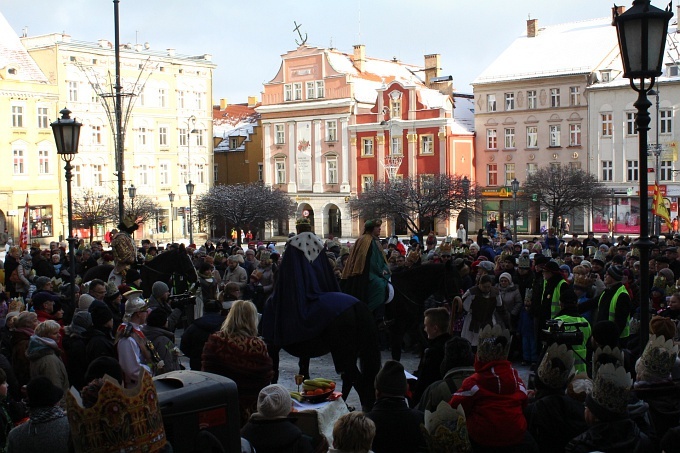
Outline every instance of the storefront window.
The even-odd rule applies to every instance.
[[[29,209],[30,231],[30,238],[53,237],[53,212],[51,204],[50,206],[30,206]]]

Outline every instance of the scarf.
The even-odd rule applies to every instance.
[[[52,406],[50,407],[43,407],[29,408],[29,414],[30,422],[36,424],[46,423],[53,420],[67,416],[60,406]]]
[[[15,332],[20,332],[25,334],[29,336],[30,337],[34,335],[34,330],[28,327],[22,327],[14,329]]]

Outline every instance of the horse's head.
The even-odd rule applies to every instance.
[[[188,281],[193,284],[197,282],[198,278],[197,272],[195,267],[191,258],[184,248],[182,248],[176,251],[177,255],[177,264],[180,268],[175,271],[185,276]]]

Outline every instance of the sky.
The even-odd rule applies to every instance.
[[[472,94],[471,82],[511,43],[525,31],[527,18],[537,19],[540,26],[611,16],[612,0],[346,0],[335,2],[323,0],[257,0],[243,1],[221,0],[195,0],[191,2],[176,0],[119,0],[121,43],[149,43],[154,51],[175,48],[178,54],[196,55],[211,54],[217,66],[213,83],[213,99],[216,104],[223,97],[230,103],[246,102],[249,95],[260,98],[264,83],[274,78],[281,64],[281,55],[296,48],[300,38],[294,30],[296,21],[309,46],[332,47],[351,54],[354,44],[365,44],[368,57],[386,59],[396,58],[407,63],[422,65],[424,54],[441,53],[442,75],[453,75],[455,90]],[[0,0],[0,11],[18,34],[26,27],[30,36],[64,31],[75,40],[95,42],[99,39],[114,41],[114,8],[112,0],[71,0],[64,2],[49,0]],[[655,6],[663,8],[666,3],[653,0]],[[632,0],[620,1],[625,6],[630,7]]]

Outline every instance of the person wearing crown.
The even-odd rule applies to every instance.
[[[118,225],[119,232],[112,238],[111,243],[114,259],[114,268],[110,273],[108,281],[113,281],[118,286],[124,283],[123,279],[126,271],[136,263],[137,250],[132,235],[139,227],[132,215],[127,214]]]
[[[152,368],[155,364],[153,351],[141,329],[147,318],[149,305],[142,297],[142,291],[131,291],[124,294],[126,298],[124,321],[119,327],[116,336],[115,344],[119,360],[124,376],[124,383],[126,388],[131,388],[137,385],[141,369],[153,376]]]

